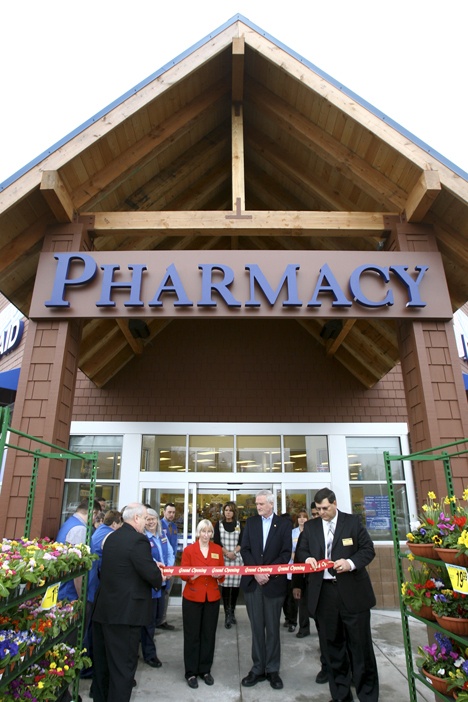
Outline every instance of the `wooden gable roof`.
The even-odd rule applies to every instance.
[[[468,300],[468,182],[465,174],[324,74],[239,15],[124,96],[4,184],[0,192],[0,291],[27,316],[45,230],[49,225],[92,215],[95,250],[222,249],[283,249],[376,250],[385,240],[388,216],[434,225],[454,310]],[[371,387],[399,361],[394,323],[380,320],[348,320],[337,338],[327,340],[322,330],[326,320],[303,321],[309,333],[366,386]],[[123,321],[95,320],[85,322],[79,366],[100,387],[138,353],[144,352],[144,341],[133,338]],[[216,212],[254,210],[258,226],[247,230],[222,227]],[[148,318],[151,341],[168,322]],[[296,212],[293,229],[284,226],[290,212]]]

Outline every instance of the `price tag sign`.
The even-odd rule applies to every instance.
[[[452,587],[454,591],[468,595],[468,572],[466,568],[461,566],[451,565],[447,565],[446,567],[451,581]]]
[[[58,595],[60,584],[61,583],[57,583],[47,589],[42,600],[41,607],[45,610],[49,609],[57,604],[58,599]]]

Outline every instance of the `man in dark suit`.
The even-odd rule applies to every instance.
[[[377,702],[379,694],[378,672],[373,648],[370,623],[370,610],[376,602],[371,582],[365,566],[371,562],[375,555],[373,544],[368,533],[357,516],[338,511],[335,494],[326,487],[316,492],[315,503],[321,518],[306,522],[296,550],[296,560],[316,566],[318,561],[327,558],[334,561],[333,568],[308,575],[308,602],[310,615],[318,620],[321,651],[326,659],[332,701],[352,701],[350,659],[353,679],[360,702]]]
[[[253,666],[248,675],[242,679],[242,686],[250,687],[268,678],[272,689],[283,689],[283,683],[279,675],[280,659],[280,621],[283,601],[287,591],[287,580],[285,575],[272,575],[262,573],[252,576],[242,576],[241,582],[252,632],[252,654]],[[256,504],[258,515],[249,518],[246,523],[242,538],[241,553],[244,565],[262,565],[285,564],[290,561],[292,549],[292,525],[290,521],[280,517],[274,513],[274,496],[269,490],[261,490],[256,497]]]
[[[124,508],[122,517],[124,522],[123,526],[109,535],[103,548],[100,582],[95,601],[93,615],[94,669],[93,697],[95,702],[129,702],[133,686],[134,675],[137,667],[141,627],[151,623],[151,589],[160,589],[163,579],[159,566],[152,560],[150,544],[144,533],[147,511],[143,504],[133,503]]]

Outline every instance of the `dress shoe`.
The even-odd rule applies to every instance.
[[[283,627],[287,628],[288,626],[289,628],[290,622],[287,620],[285,620],[284,624],[283,622]]]
[[[296,635],[297,638],[302,638],[306,637],[310,635],[310,632],[305,632],[299,631]]]
[[[318,673],[316,677],[315,682],[318,684],[324,684],[328,682],[328,674],[326,670],[322,668]]]
[[[267,677],[263,674],[258,675],[252,672],[252,671],[244,678],[243,678],[241,682],[242,686],[246,687],[250,687],[255,685],[259,682],[265,681]]]
[[[210,673],[207,673],[200,676],[203,680],[204,680],[205,684],[210,686],[214,684],[214,680]]]
[[[175,628],[174,626],[169,624],[166,622],[163,623],[157,626],[158,629],[163,629],[168,631],[172,631],[176,629]]]
[[[197,688],[198,688],[198,681],[196,677],[197,676],[192,676],[188,678],[187,679],[187,683],[189,687],[194,689]]]
[[[160,668],[162,665],[161,661],[156,657],[144,661],[146,662],[145,663],[154,668]]]
[[[270,684],[271,688],[278,690],[283,689],[283,683],[278,673],[276,672],[266,673],[266,677]]]
[[[294,631],[296,627],[296,625],[294,624],[290,624],[288,627],[288,632],[294,632]]]

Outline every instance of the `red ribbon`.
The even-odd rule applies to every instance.
[[[317,566],[314,568],[309,564],[303,563],[249,566],[222,566],[190,567],[174,566],[161,568],[164,575],[168,578],[174,576],[189,575],[251,575],[266,574],[270,575],[303,574],[311,573],[325,570],[333,567],[334,562],[329,560],[322,560],[317,562]]]

